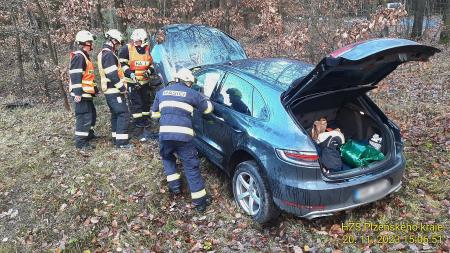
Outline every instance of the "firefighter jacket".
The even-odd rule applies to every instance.
[[[198,92],[190,88],[183,83],[175,83],[158,91],[151,109],[151,118],[160,118],[159,140],[162,141],[167,140],[171,140],[187,142],[191,141],[194,135],[194,131],[192,127],[192,119],[194,108],[205,114],[211,113],[213,109],[213,105],[208,99]]]
[[[122,93],[126,91],[126,87],[124,81],[124,74],[120,63],[111,46],[105,44],[99,54],[97,59],[101,81],[102,90],[105,94]]]
[[[148,45],[141,47],[137,47],[130,43],[123,46],[119,51],[119,55],[120,63],[122,64],[125,75],[125,80],[129,83],[135,83],[130,77],[131,73],[135,73],[137,81],[142,85],[149,83],[149,79],[144,73],[148,71],[153,63],[152,58],[150,54],[150,50]]]
[[[80,51],[70,52],[70,63],[69,74],[70,78],[69,89],[71,96],[81,96],[84,98],[92,98],[97,93],[97,89],[96,85],[94,81],[95,77],[94,72],[94,65],[85,51],[79,50]]]

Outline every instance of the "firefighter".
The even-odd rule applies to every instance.
[[[189,69],[182,69],[176,73],[176,81],[172,84],[164,88],[157,92],[155,100],[151,108],[151,117],[160,119],[159,137],[160,153],[168,183],[170,192],[177,194],[181,194],[181,186],[180,175],[177,170],[175,152],[182,162],[184,171],[187,178],[193,203],[196,208],[199,212],[204,212],[207,206],[210,202],[210,198],[206,193],[203,179],[200,173],[199,162],[197,151],[192,141],[194,134],[192,126],[192,116],[194,107],[205,114],[211,113],[213,109],[212,103],[205,97],[198,92],[190,88],[194,82],[195,78]]]
[[[106,40],[99,54],[97,59],[101,81],[101,86],[102,90],[105,95],[111,114],[111,124],[112,138],[113,142],[117,148],[132,148],[133,146],[129,144],[128,133],[128,126],[130,115],[127,104],[127,99],[125,95],[127,90],[124,80],[124,74],[120,63],[116,53],[120,46],[123,40],[122,33],[115,29],[112,29],[105,33]]]
[[[151,101],[154,96],[154,92],[150,87],[149,82],[149,77],[154,71],[151,65],[153,62],[150,52],[147,33],[144,29],[137,29],[132,32],[131,38],[132,42],[125,45],[119,50],[119,58],[123,68],[126,82],[127,82],[130,102],[130,109],[133,119],[134,124],[136,127],[143,128],[150,126],[150,111]]]
[[[76,148],[85,150],[94,148],[88,142],[95,137],[94,128],[96,121],[96,110],[93,101],[93,97],[99,92],[94,81],[94,65],[90,59],[88,52],[93,51],[93,42],[94,38],[93,34],[88,31],[83,30],[76,33],[75,42],[78,46],[79,50],[70,53],[70,66],[69,73],[70,79],[69,90],[74,102],[76,122],[75,129],[75,144]]]

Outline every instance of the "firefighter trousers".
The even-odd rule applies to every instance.
[[[145,120],[149,120],[150,116],[150,107],[155,95],[153,89],[147,84],[142,85],[138,84],[128,83],[129,101],[129,105],[132,116],[135,121]]]
[[[111,129],[112,137],[117,147],[128,144],[128,127],[130,115],[127,104],[127,100],[124,94],[117,93],[112,94],[105,94],[106,99],[111,113]]]
[[[198,154],[193,142],[186,142],[168,140],[164,141],[160,141],[160,154],[162,158],[165,172],[170,189],[173,190],[181,187],[181,179],[176,167],[176,159],[175,152],[182,162],[184,173],[187,179],[191,194],[192,200],[194,205],[201,205],[206,199],[206,193],[203,179],[200,173]]]
[[[83,98],[79,103],[74,102],[74,108],[76,121],[75,128],[75,145],[77,148],[81,148],[87,145],[89,140],[93,133],[93,128],[95,125],[97,116],[95,107],[92,99],[87,99]]]

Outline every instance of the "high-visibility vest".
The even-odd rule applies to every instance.
[[[105,70],[102,65],[102,59],[103,51],[112,51],[108,48],[103,48],[100,52],[97,57],[97,59],[101,81],[101,86],[102,90],[105,94],[118,93],[121,91],[119,90],[122,85],[125,85],[124,80],[124,72],[118,59],[116,55],[112,54],[116,57],[118,65],[117,66],[118,76],[120,80],[117,84],[113,84],[114,88],[112,87],[108,88],[108,83],[111,80],[106,77],[106,75]]]
[[[146,46],[144,54],[139,54],[139,53],[134,45],[130,44],[128,44],[130,70],[134,72],[136,76],[136,78],[140,84],[145,84],[149,82],[149,78],[145,77],[144,78],[144,73],[149,69],[153,61],[148,46]]]
[[[81,96],[86,97],[92,97],[91,93],[92,94],[95,94],[95,87],[96,85],[94,81],[95,77],[94,70],[94,65],[87,57],[82,51],[76,51],[70,53],[70,60],[72,60],[75,55],[75,54],[79,54],[83,55],[84,58],[86,63],[86,68],[82,73],[82,79],[81,86],[84,94]],[[73,86],[75,86],[76,85],[70,84],[69,89],[70,92],[74,88],[78,88]]]

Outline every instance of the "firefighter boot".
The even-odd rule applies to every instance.
[[[206,210],[207,206],[209,206],[212,202],[212,200],[210,196],[208,195],[206,195],[202,201],[201,200],[200,204],[196,205],[195,207],[197,211],[197,212],[202,213],[204,213]]]
[[[135,118],[134,121],[135,126],[139,128],[143,128],[146,127],[146,124],[143,117],[138,117],[140,118]]]
[[[176,195],[181,195],[182,193],[181,187],[177,187],[171,188],[169,186],[169,192],[173,195],[178,196]]]
[[[95,133],[93,129],[90,129],[89,131],[88,140],[93,140],[98,138],[98,137]]]

